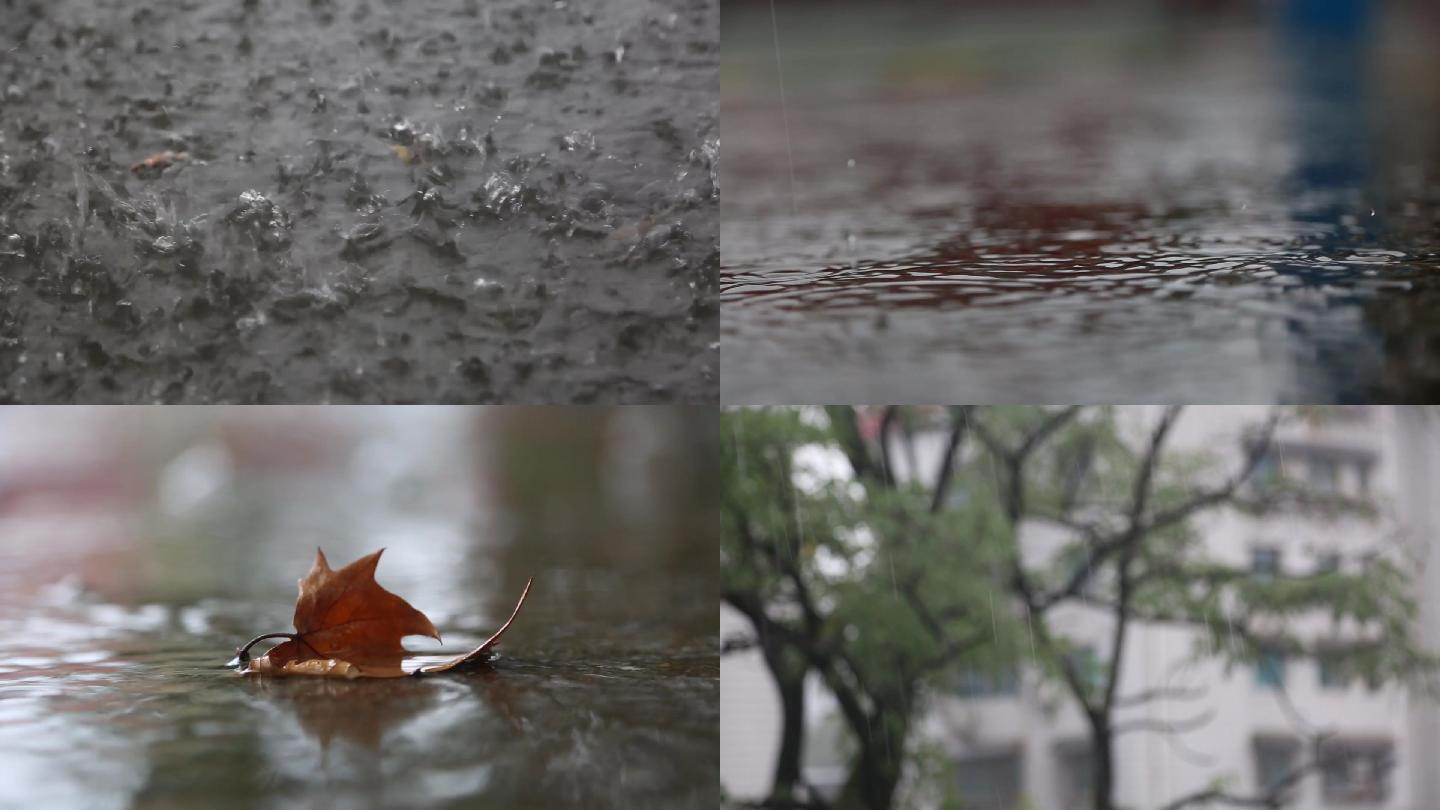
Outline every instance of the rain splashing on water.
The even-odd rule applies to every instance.
[[[675,11],[641,0],[599,0],[589,3],[279,3],[162,0],[130,7],[112,0],[57,0],[9,7],[0,71],[0,265],[0,401],[207,402],[714,401],[718,386],[718,1],[700,0]]]
[[[1435,301],[1440,294],[1440,152],[1428,135],[1438,123],[1427,86],[1376,65],[1411,63],[1440,76],[1440,58],[1414,38],[1367,41],[1359,30],[1316,45],[1299,32],[1207,23],[1203,15],[1116,15],[1086,22],[1110,47],[1056,46],[1071,19],[1063,13],[976,16],[964,3],[944,14],[908,15],[901,4],[787,5],[783,88],[776,84],[782,55],[774,5],[726,17],[726,126],[730,136],[722,282],[725,399],[732,402],[819,401],[1212,401],[1218,391],[1227,402],[1432,401],[1440,383],[1433,357]],[[1162,55],[1113,44],[1159,40],[1187,43]]]

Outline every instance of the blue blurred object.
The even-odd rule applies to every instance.
[[[1367,34],[1378,4],[1375,0],[1288,0],[1285,4],[1285,15],[1288,25],[1295,29],[1311,33],[1327,33],[1345,35]]]
[[[1328,244],[1373,240],[1380,223],[1373,213],[1378,206],[1373,199],[1374,156],[1380,145],[1377,138],[1373,92],[1374,73],[1372,67],[1374,37],[1370,22],[1377,4],[1371,0],[1288,0],[1280,34],[1289,65],[1292,107],[1299,155],[1294,178],[1295,219],[1333,226]],[[1357,226],[1341,227],[1347,217],[1358,217]]]

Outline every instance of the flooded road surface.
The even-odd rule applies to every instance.
[[[6,4],[0,12],[0,402],[260,402],[713,401],[718,392],[718,8],[715,0],[605,0],[583,3],[314,0],[310,2],[62,0]]]
[[[0,475],[0,806],[61,808],[634,807],[714,808],[717,804],[718,698],[714,509],[693,486],[708,461],[687,453],[714,440],[687,436],[697,417],[651,414],[656,430],[618,416],[585,424],[545,417],[505,417],[489,426],[472,475],[461,469],[475,444],[457,439],[455,418],[352,420],[339,433],[304,417],[267,440],[250,417],[216,420],[190,414],[179,429],[156,417],[126,417],[123,427],[145,440],[115,454],[96,453],[87,470],[27,467],[28,480],[17,484],[12,463]],[[536,583],[491,669],[425,678],[347,681],[243,677],[223,666],[238,644],[261,632],[289,630],[297,580],[308,568],[318,544],[337,565],[385,546],[376,578],[431,617],[445,641],[410,638],[406,646],[430,655],[470,649],[502,622],[530,574]],[[620,441],[652,471],[630,470],[628,487],[598,492],[588,470],[629,464],[595,448]],[[569,463],[540,469],[517,462],[541,427],[552,437],[547,449]],[[134,479],[113,478],[107,458],[123,458]],[[70,432],[97,439],[91,425],[76,424]],[[0,429],[35,426],[6,416]]]
[[[1433,48],[1435,20],[1377,19],[1337,26],[1288,18],[1222,21],[1086,9],[1084,19],[1063,14],[941,16],[862,12],[779,6],[779,54],[787,92],[781,101],[770,15],[762,3],[757,14],[726,15],[723,108],[729,141],[722,231],[723,397],[726,402],[1433,401],[1440,384],[1440,85]]]

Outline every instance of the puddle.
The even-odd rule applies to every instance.
[[[779,8],[779,57],[786,83],[782,104],[770,16],[764,7],[726,17],[724,116],[729,134],[722,284],[725,401],[740,403],[839,401],[1062,402],[1109,401],[1425,401],[1440,391],[1432,315],[1440,292],[1440,140],[1440,98],[1428,76],[1424,29],[1396,16],[1337,33],[1286,21],[1087,11],[1085,19],[973,11],[939,19],[851,7],[822,30],[807,7]]]

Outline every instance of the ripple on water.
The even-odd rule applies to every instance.
[[[269,626],[288,614],[246,601],[210,599],[187,605],[47,604],[0,616],[0,761],[9,781],[0,787],[0,805],[12,795],[69,807],[72,791],[94,790],[99,807],[112,800],[120,807],[143,782],[183,806],[223,793],[274,798],[277,784],[287,795],[361,804],[374,792],[374,764],[380,751],[395,768],[386,788],[435,805],[477,796],[589,807],[672,806],[714,807],[718,670],[713,637],[676,644],[662,619],[567,618],[569,598],[615,611],[615,592],[668,605],[694,592],[685,583],[659,586],[624,575],[555,571],[556,590],[527,607],[530,633],[505,646],[494,667],[443,677],[352,682],[242,677],[221,665],[239,639],[232,628]],[[450,608],[464,629],[448,635],[446,649],[413,657],[415,662],[440,660],[487,635],[493,624],[469,597]]]

